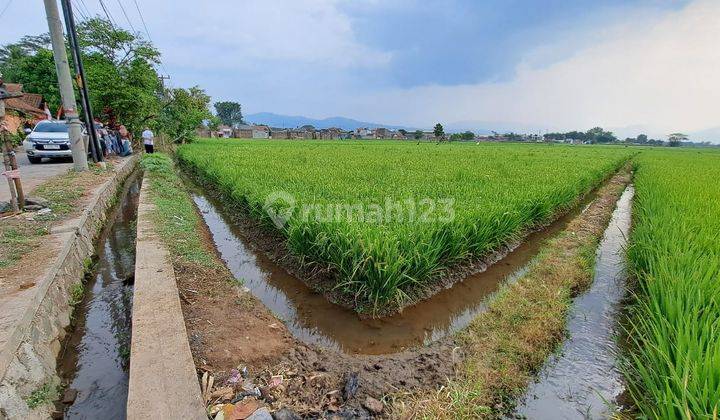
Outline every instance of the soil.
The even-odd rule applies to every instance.
[[[455,335],[450,335],[431,344],[388,355],[352,355],[303,343],[293,338],[283,323],[272,315],[267,308],[246,290],[234,283],[233,277],[218,257],[218,268],[176,265],[176,271],[193,354],[200,377],[206,372],[214,377],[214,392],[208,391],[207,405],[212,407],[252,393],[256,386],[266,405],[273,410],[287,408],[305,417],[347,418],[377,416],[365,407],[372,404],[363,404],[370,397],[389,403],[407,393],[434,390],[446,385],[464,359],[462,344]],[[572,223],[573,231],[592,231],[604,228],[605,218],[597,215],[612,212],[616,197],[607,189],[603,189],[598,197]],[[254,236],[256,247],[281,259],[288,258],[281,245],[265,232]],[[312,281],[320,281],[329,274],[322,269],[310,268]],[[213,242],[205,225],[200,223],[205,246],[214,250]],[[610,183],[627,182],[629,176],[625,173],[614,176]],[[248,232],[260,232],[257,223],[245,220],[249,227]],[[248,373],[238,380],[238,371],[243,372],[246,367]]]
[[[35,212],[28,212],[0,217],[0,260],[7,259],[10,254],[18,252],[14,248],[20,246],[22,255],[16,260],[12,260],[8,266],[0,269],[0,293],[7,294],[31,288],[53,260],[63,242],[54,234],[54,229],[61,229],[64,224],[79,216],[88,203],[94,190],[112,175],[112,171],[100,172],[89,171],[82,176],[62,175],[57,178],[52,178],[39,187],[59,185],[57,191],[61,191],[65,183],[63,177],[72,177],[72,186],[74,190],[81,192],[80,197],[69,204],[72,209],[67,213],[38,216]],[[18,232],[23,238],[23,244],[3,242],[2,238],[10,229]]]
[[[207,371],[227,370],[238,365],[238,355],[243,355],[242,363],[250,368],[263,368],[274,362],[278,354],[284,353],[293,346],[294,340],[281,321],[277,320],[265,306],[251,295],[249,291],[240,285],[219,259],[216,268],[184,262],[179,259],[173,262],[190,344],[197,368]],[[216,255],[215,248],[206,226],[202,224],[199,229],[204,246]]]

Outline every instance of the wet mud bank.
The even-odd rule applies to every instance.
[[[607,418],[623,408],[622,394],[625,390],[622,373],[619,366],[618,355],[620,351],[617,338],[621,333],[618,329],[622,303],[626,293],[625,281],[624,252],[631,225],[632,201],[634,194],[633,186],[629,186],[619,200],[608,227],[597,250],[592,287],[574,300],[567,322],[568,337],[557,353],[551,356],[538,376],[538,380],[530,385],[522,402],[514,415],[521,418],[543,419]]]
[[[131,314],[135,261],[136,220],[139,194],[142,178],[141,173],[134,173],[127,181],[115,207],[97,241],[95,258],[83,286],[85,295],[75,306],[70,334],[65,342],[59,360],[59,370],[65,389],[64,403],[60,407],[65,418],[124,418],[127,397],[131,329]],[[73,293],[78,294],[83,290],[78,288]]]
[[[314,290],[266,252],[257,242],[257,231],[240,222],[214,195],[192,185],[192,197],[208,229],[219,256],[235,277],[243,281],[245,287],[278,317],[283,321],[294,337],[306,343],[346,353],[376,355],[400,352],[406,349],[429,344],[466,327],[475,316],[487,308],[487,298],[497,291],[504,283],[520,277],[546,241],[567,227],[568,223],[584,211],[595,198],[595,193],[590,193],[574,207],[549,225],[528,234],[522,242],[515,242],[483,260],[468,264],[446,279],[446,284],[441,286],[426,299],[406,308],[402,312],[380,318],[370,318],[359,315],[351,309],[328,300],[326,295]],[[458,280],[462,273],[469,274]]]

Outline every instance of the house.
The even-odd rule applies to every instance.
[[[326,129],[322,129],[317,133],[316,138],[325,139],[338,139],[342,138],[343,132],[342,130],[338,128],[333,127]]]
[[[5,83],[4,86],[9,93],[14,94],[21,94],[21,96],[7,99],[5,101],[6,114],[5,121],[7,128],[11,133],[15,133],[26,123],[33,125],[41,120],[48,119],[49,116],[44,109],[44,101],[41,94],[23,93],[23,84],[9,83]]]
[[[289,139],[290,134],[290,130],[289,130],[282,128],[270,128],[270,138],[275,139]]]
[[[390,138],[390,132],[391,131],[386,128],[378,127],[373,130],[373,134],[375,139],[386,139]]]
[[[217,137],[220,138],[229,138],[233,136],[233,131],[231,127],[226,125],[219,125],[216,132],[217,132]]]
[[[375,138],[374,136],[374,132],[371,130],[367,128],[357,128],[354,134],[355,138],[362,139],[370,139]]]
[[[257,139],[266,139],[270,138],[270,130],[268,126],[262,125],[255,125],[251,127],[252,133],[252,137],[250,138]]]
[[[242,124],[237,126],[236,127],[233,131],[233,137],[238,138],[253,138],[253,131],[252,126],[246,124]]]

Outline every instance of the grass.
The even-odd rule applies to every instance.
[[[42,405],[48,404],[58,399],[59,395],[59,386],[55,384],[50,383],[46,383],[41,387],[34,391],[25,399],[26,403],[30,409],[34,409]]]
[[[215,264],[213,257],[204,246],[196,229],[201,220],[181,181],[175,172],[172,160],[166,154],[156,153],[143,155],[141,165],[145,172],[144,182],[149,182],[151,198],[157,209],[153,213],[155,224],[159,230],[159,234],[169,247],[173,257],[181,259],[188,263],[197,264],[212,268]]]
[[[335,289],[360,312],[375,312],[385,307],[399,307],[414,300],[413,293],[430,285],[454,264],[483,256],[518,237],[529,228],[545,223],[570,206],[629,158],[632,152],[624,148],[598,148],[555,145],[457,144],[444,145],[391,142],[342,142],[248,141],[231,140],[203,140],[178,148],[178,159],[206,183],[215,186],[228,201],[273,229],[272,221],[266,209],[266,200],[279,192],[287,192],[296,202],[285,225],[279,229],[285,238],[289,251],[305,264],[330,269],[336,279]],[[364,209],[338,218],[322,219],[322,209],[329,212],[338,205]],[[387,201],[405,203],[396,213],[388,211]],[[414,207],[415,215],[426,212],[432,216],[430,221],[411,219]]]
[[[566,230],[543,247],[527,272],[516,283],[507,285],[490,300],[488,309],[473,320],[469,327],[458,333],[455,341],[466,357],[456,370],[457,374],[442,390],[416,394],[400,395],[393,407],[393,416],[400,418],[444,419],[467,418],[501,418],[513,408],[514,402],[564,337],[567,313],[572,303],[572,297],[591,283],[597,245],[612,214],[615,204],[630,177],[625,175],[623,182],[618,178],[600,190],[598,200],[584,213],[572,221]]]
[[[668,419],[717,418],[720,405],[720,266],[720,153],[712,151],[647,151],[638,158],[632,235],[627,257],[636,283],[636,291],[630,308],[628,334],[631,342],[626,367],[629,390],[642,417]]]

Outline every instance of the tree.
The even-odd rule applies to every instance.
[[[208,129],[213,131],[217,130],[219,126],[222,122],[216,115],[211,115],[207,120],[206,125]]]
[[[210,97],[199,87],[196,86],[189,89],[176,88],[167,90],[166,95],[167,101],[164,105],[158,119],[159,124],[163,127],[163,131],[170,136],[173,142],[179,142],[192,141],[195,137],[195,129],[201,126],[203,121],[210,119],[212,115],[209,110]]]
[[[439,123],[437,123],[434,127],[433,132],[436,139],[443,139],[445,135],[443,126]]]
[[[130,131],[139,131],[159,110],[159,99],[162,89],[153,66],[159,63],[160,52],[148,42],[136,35],[115,26],[110,22],[99,18],[93,18],[78,23],[78,41],[83,59],[91,102],[95,115],[112,123],[116,121],[127,126]],[[61,104],[54,62],[48,34],[38,36],[26,36],[16,43],[3,46],[0,50],[0,70],[8,81],[23,84],[24,92],[41,94],[54,112]]]
[[[416,139],[417,140],[422,139],[424,132],[420,130],[416,130],[413,135],[414,139]]]
[[[474,140],[475,136],[475,134],[471,131],[467,131],[462,134],[462,139],[468,141]]]
[[[588,130],[585,137],[593,143],[608,143],[617,141],[617,139],[612,132],[606,131],[600,127],[595,127],[589,130]]]
[[[670,147],[679,147],[683,141],[687,141],[688,140],[688,136],[682,133],[673,133],[669,135],[668,134],[668,139]]]
[[[636,142],[639,144],[646,144],[648,141],[648,136],[645,134],[639,134],[636,138]]]
[[[239,103],[230,101],[225,101],[223,102],[216,102],[214,106],[217,115],[224,124],[232,127],[244,123],[243,118],[241,106]]]

